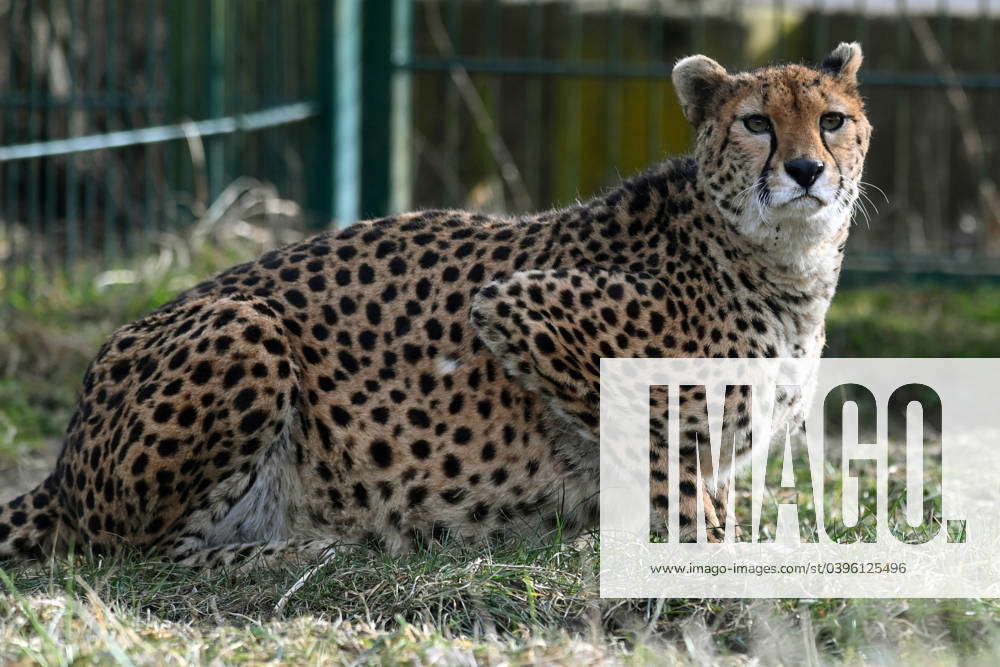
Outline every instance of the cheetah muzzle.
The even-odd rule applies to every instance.
[[[857,44],[840,44],[816,70],[794,64],[732,74],[704,55],[683,58],[672,71],[675,88],[696,136],[693,155],[666,161],[585,203],[536,215],[505,218],[455,211],[426,211],[364,222],[265,254],[259,260],[231,268],[111,335],[89,367],[55,470],[38,488],[0,507],[0,557],[35,557],[76,544],[105,554],[129,545],[187,565],[214,566],[316,556],[338,546],[376,541],[394,553],[436,537],[544,536],[554,525],[579,530],[594,525],[597,516],[598,378],[601,357],[819,357],[824,341],[824,316],[834,293],[871,130],[855,80],[863,56]],[[657,456],[665,398],[653,392],[651,496],[655,516],[665,524],[666,461]],[[696,506],[690,453],[681,452],[681,524],[688,525]],[[721,524],[707,493],[708,521]]]

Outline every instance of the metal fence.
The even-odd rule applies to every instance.
[[[672,62],[681,55],[702,51],[737,69],[777,59],[814,62],[840,40],[861,40],[867,53],[863,81],[876,133],[865,179],[885,191],[888,202],[872,192],[880,212],[851,238],[854,268],[1000,274],[1000,210],[997,206],[1000,136],[994,117],[1000,109],[1000,1],[996,0],[590,0],[564,1],[488,0],[300,0],[280,2],[215,0],[8,0],[0,3],[0,99],[0,255],[7,287],[33,278],[37,264],[71,269],[84,257],[107,267],[146,247],[163,231],[181,229],[196,218],[229,181],[244,174],[274,183],[283,196],[303,203],[316,227],[418,206],[456,206],[516,212],[568,203],[672,153],[684,152],[691,138],[668,81]]]
[[[39,266],[70,270],[83,259],[108,267],[153,244],[163,232],[178,232],[200,216],[231,180],[244,173],[275,184],[285,196],[298,200],[320,214],[331,215],[337,153],[328,149],[334,145],[332,111],[337,102],[332,69],[338,61],[331,36],[348,5],[302,1],[276,3],[181,0],[8,0],[0,8],[0,70],[0,258],[5,269],[0,275],[8,289],[37,280]]]
[[[607,2],[450,2],[415,4],[412,57],[394,64],[413,74],[414,198],[415,205],[468,205],[514,210],[565,203],[588,194],[670,153],[684,153],[691,139],[668,78],[673,61],[684,55],[701,51],[734,68],[752,67],[774,60],[816,63],[839,41],[861,40],[867,59],[861,75],[875,132],[865,177],[876,213],[852,235],[849,267],[871,271],[950,275],[1000,273],[1000,133],[994,120],[1000,108],[1000,2],[948,0],[784,0],[693,2],[623,0]],[[479,102],[487,109],[488,123],[480,119]]]

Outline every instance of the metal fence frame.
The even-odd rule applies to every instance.
[[[414,52],[416,0],[320,0],[317,6],[316,56],[319,70],[317,92],[313,99],[280,100],[242,113],[224,114],[226,74],[222,65],[227,45],[220,40],[220,23],[227,21],[226,0],[206,0],[200,18],[208,45],[211,74],[207,91],[209,118],[42,141],[31,140],[0,146],[0,165],[20,161],[35,169],[35,159],[175,141],[198,135],[211,142],[215,137],[232,136],[309,121],[317,124],[316,159],[311,163],[308,207],[318,224],[353,221],[409,208],[412,200],[411,109],[413,75],[431,72],[446,76],[459,71],[496,81],[501,77],[529,77],[529,86],[538,86],[540,78],[600,79],[614,81],[669,79],[671,62],[629,62],[622,55],[623,34],[621,20],[610,21],[607,58],[545,58],[540,51],[517,57],[502,54],[495,26],[489,29],[484,55],[437,55]],[[971,89],[1000,89],[1000,73],[961,74],[951,81],[936,73],[875,69],[862,72],[864,85],[938,89],[957,83]],[[209,145],[209,172],[214,192],[224,181],[224,152]],[[5,106],[44,104],[44,95],[35,90],[2,94]],[[692,44],[704,42],[704,21],[699,19],[699,3],[692,3]],[[483,0],[484,21],[499,20],[501,3],[495,0]],[[828,47],[822,20],[815,25],[814,40],[819,50]],[[529,30],[538,37],[543,31],[541,12],[533,12]],[[149,99],[114,99],[109,94],[106,104],[153,104]],[[461,0],[447,0],[441,4],[452,20]],[[665,18],[661,1],[651,0],[648,4],[662,23]],[[570,43],[578,40],[583,20],[571,23]],[[910,49],[907,35],[895,35],[898,50]],[[950,41],[950,23],[943,13],[941,23],[945,41]],[[993,43],[992,31],[984,28],[981,38],[986,46]],[[151,16],[158,0],[148,0],[146,6]],[[82,102],[74,89],[70,105]],[[71,240],[78,253],[80,238]],[[31,178],[32,187],[38,187],[38,178]],[[987,0],[983,12],[991,10]]]

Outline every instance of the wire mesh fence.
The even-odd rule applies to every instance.
[[[852,235],[851,267],[983,275],[1000,273],[1000,206],[997,192],[1000,134],[993,117],[1000,108],[1000,2],[993,0],[442,0],[232,2],[225,0],[7,0],[0,4],[0,119],[0,260],[5,288],[37,280],[37,266],[71,268],[84,259],[109,267],[195,219],[233,178],[246,175],[273,183],[284,198],[299,201],[320,225],[412,207],[455,206],[514,213],[571,202],[668,155],[685,152],[691,139],[668,78],[675,58],[702,51],[735,69],[776,60],[815,62],[840,40],[861,40],[865,49],[864,88],[875,133],[866,175],[876,213]]]
[[[244,3],[148,0],[144,2],[113,0],[14,0],[0,4],[0,28],[6,44],[0,48],[0,253],[8,288],[37,280],[38,268],[71,269],[83,259],[109,266],[150,245],[164,232],[178,231],[198,218],[231,180],[244,173],[272,182],[291,197],[306,200],[311,136],[310,120],[317,116],[317,52],[307,48],[316,12],[310,2]]]
[[[775,60],[816,63],[839,41],[863,41],[866,59],[862,78],[870,116],[876,129],[866,171],[869,219],[859,215],[859,231],[852,236],[849,266],[890,271],[984,274],[1000,272],[1000,200],[998,192],[1000,133],[992,119],[1000,108],[1000,2],[813,1],[676,2],[664,1],[556,2],[419,2],[413,23],[413,57],[398,65],[414,74],[415,203],[518,210],[573,201],[671,153],[684,153],[691,139],[668,78],[673,61],[684,55],[703,51],[731,68],[755,67]],[[468,98],[476,96],[489,111],[490,124],[483,123]],[[495,151],[494,131],[504,147]]]

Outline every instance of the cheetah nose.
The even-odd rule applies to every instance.
[[[785,170],[792,179],[804,188],[809,188],[818,178],[824,169],[824,164],[816,160],[805,158],[796,159],[787,161],[784,164]]]

